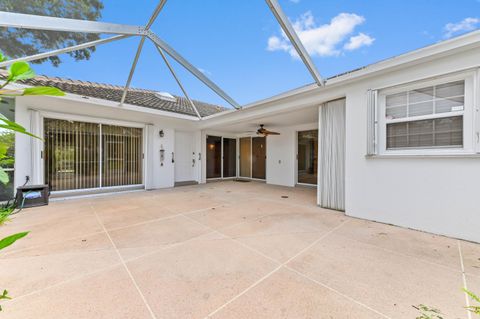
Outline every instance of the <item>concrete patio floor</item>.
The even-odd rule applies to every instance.
[[[480,292],[480,245],[434,235],[347,217],[342,213],[318,208],[315,204],[315,190],[308,188],[284,188],[253,182],[244,183],[230,181],[158,191],[138,192],[54,202],[48,206],[24,210],[0,229],[1,237],[17,232],[29,230],[31,234],[0,253],[0,289],[7,288],[13,300],[1,303],[4,309],[0,316],[6,318],[129,318],[356,318],[415,318],[418,314],[413,305],[424,304],[441,309],[447,318],[467,318],[465,294],[460,290],[466,283],[471,290]]]

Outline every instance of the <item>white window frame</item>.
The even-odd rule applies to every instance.
[[[477,137],[478,131],[476,121],[478,111],[476,106],[479,76],[478,71],[473,71],[444,76],[434,79],[419,81],[412,83],[389,88],[381,89],[378,92],[377,106],[378,124],[378,155],[392,155],[396,156],[401,155],[441,155],[468,155],[475,154],[477,150]],[[386,96],[389,95],[422,88],[444,84],[461,80],[465,81],[464,109],[460,111],[419,116],[407,118],[388,120],[386,118]],[[463,116],[463,147],[456,148],[452,147],[441,147],[393,149],[387,149],[387,124],[399,122],[412,121],[459,116]]]

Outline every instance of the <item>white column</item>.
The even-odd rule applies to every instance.
[[[37,138],[30,138],[31,144],[31,184],[44,184],[44,176],[43,145],[44,141]],[[30,113],[31,119],[30,124],[31,122],[30,132],[38,137],[43,138],[43,118],[38,110],[31,110]]]

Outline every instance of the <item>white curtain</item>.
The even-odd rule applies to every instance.
[[[345,99],[341,99],[326,103],[320,107],[319,118],[320,116],[319,125],[319,165],[318,190],[319,206],[337,210],[345,210]]]

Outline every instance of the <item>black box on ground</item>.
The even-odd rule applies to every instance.
[[[17,188],[16,200],[17,202],[17,208],[25,208],[39,206],[48,205],[49,199],[49,185],[29,185],[27,186],[22,186]]]

